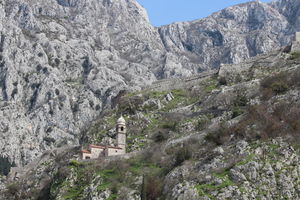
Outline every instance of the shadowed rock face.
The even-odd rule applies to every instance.
[[[299,25],[292,20],[297,17],[299,1],[282,1],[269,4],[254,2],[231,7],[216,13],[207,18],[190,22],[178,23],[156,28],[150,25],[146,11],[134,0],[7,0],[0,3],[0,137],[1,154],[19,165],[27,164],[46,150],[61,146],[79,144],[80,133],[98,116],[105,105],[109,105],[111,99],[122,89],[137,89],[161,78],[188,76],[212,68],[217,68],[220,63],[237,63],[251,56],[268,51],[289,43],[293,32]],[[289,17],[290,12],[296,13]]]

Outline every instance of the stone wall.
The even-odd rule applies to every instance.
[[[292,46],[292,47],[291,51],[294,52],[300,52],[300,32],[296,32],[295,37],[295,41],[293,41]]]
[[[300,32],[296,32],[295,41],[300,42]]]
[[[152,85],[144,87],[143,90],[158,91],[163,91],[177,89],[181,89],[192,86],[197,84],[205,78],[210,77],[218,73],[218,70],[211,70],[196,75],[184,78],[177,78],[165,79],[157,81],[152,83]]]

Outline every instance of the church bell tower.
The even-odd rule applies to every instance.
[[[116,127],[117,137],[117,145],[118,147],[123,149],[125,153],[126,149],[126,122],[122,115],[117,121]]]

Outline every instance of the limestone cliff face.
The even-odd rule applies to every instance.
[[[186,55],[191,62],[200,64],[199,70],[203,70],[211,67],[215,68],[219,67],[220,63],[239,63],[245,59],[256,55],[270,51],[270,49],[275,49],[290,42],[291,34],[290,30],[293,25],[293,20],[289,21],[279,10],[282,6],[273,7],[270,5],[259,2],[251,2],[227,8],[204,19],[197,20],[190,22],[176,23],[159,28],[161,37],[167,50],[178,55]],[[289,4],[285,6],[291,9],[296,9]]]
[[[294,0],[283,0],[279,1],[274,1],[270,3],[271,6],[277,10],[278,10],[281,15],[283,15],[292,26],[291,29],[291,31],[296,30],[294,29],[299,30],[300,26],[300,9],[299,11],[300,5],[300,1],[298,0],[292,1]]]
[[[117,94],[119,90],[130,86],[134,87],[156,80],[154,71],[162,65],[164,48],[160,40],[158,32],[150,25],[145,10],[134,1],[116,0],[87,0],[76,0],[72,1],[62,0],[41,1],[10,0],[1,2],[0,7],[0,57],[1,61],[0,76],[1,87],[0,92],[1,120],[0,129],[1,139],[0,144],[2,156],[7,156],[18,165],[28,163],[45,150],[60,146],[78,144],[80,131],[84,128],[99,115],[105,103],[110,101],[111,96]]]
[[[98,117],[104,106],[109,105],[111,99],[122,89],[137,89],[158,79],[162,78],[188,76],[210,68],[217,68],[220,63],[237,63],[247,58],[270,50],[289,43],[294,30],[298,29],[297,17],[299,1],[281,1],[270,4],[254,2],[231,7],[216,13],[207,18],[191,22],[179,23],[157,28],[150,25],[146,11],[134,0],[8,0],[0,2],[0,143],[1,157],[8,157],[18,165],[24,165],[40,155],[43,151],[66,145],[74,145],[79,144],[80,133]]]

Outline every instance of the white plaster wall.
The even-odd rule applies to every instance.
[[[105,153],[106,156],[110,156],[121,155],[125,154],[125,153],[124,149],[118,149],[108,148]]]
[[[88,159],[85,157],[90,157],[91,159],[91,154],[87,153],[82,153],[82,158],[83,160]]]

